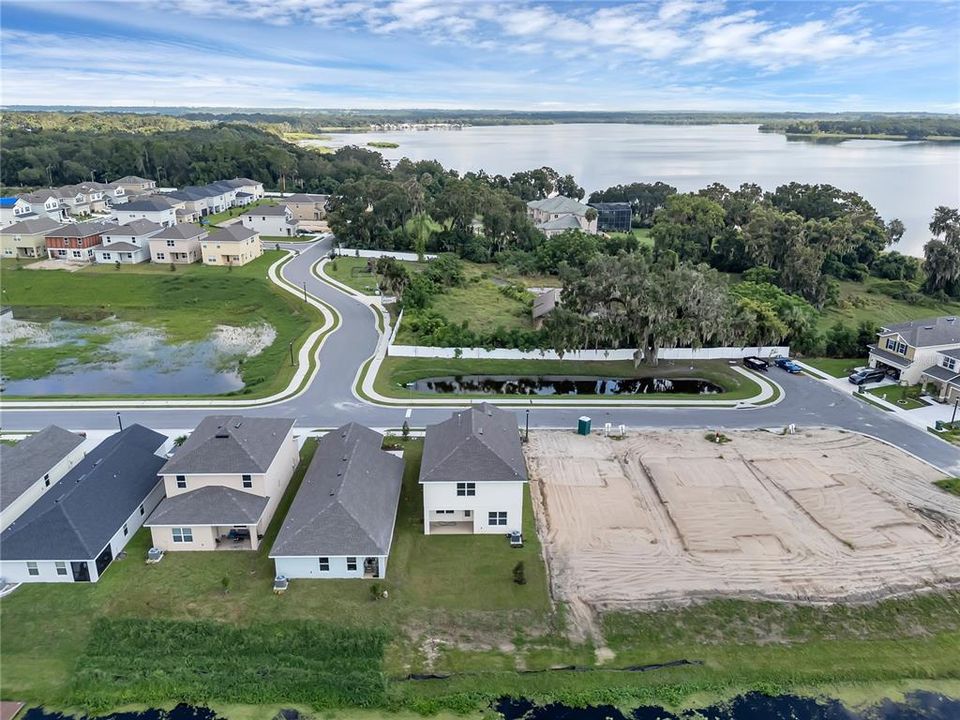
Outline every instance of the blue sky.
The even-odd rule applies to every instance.
[[[0,102],[5,105],[38,104],[355,108],[467,108],[549,110],[866,110],[960,112],[960,2],[812,2],[788,0],[757,2],[658,0],[647,2],[559,2],[428,0],[112,0],[106,1],[0,0]]]

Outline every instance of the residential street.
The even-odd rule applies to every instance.
[[[770,374],[785,390],[785,399],[769,407],[742,409],[679,408],[537,408],[530,410],[530,427],[575,428],[577,416],[591,415],[595,429],[607,422],[635,428],[781,428],[793,422],[799,427],[837,427],[864,433],[894,444],[953,474],[960,474],[960,450],[922,430],[807,375],[792,375],[771,367]],[[301,429],[330,428],[352,420],[376,428],[398,428],[406,416],[406,409],[381,407],[359,400],[352,392],[358,368],[373,354],[378,337],[371,312],[365,305],[312,276],[309,269],[330,250],[330,238],[308,245],[291,243],[288,248],[301,250],[300,255],[283,267],[283,277],[300,288],[305,281],[308,291],[333,306],[342,315],[342,324],[326,341],[321,352],[319,370],[309,388],[296,398],[242,411],[250,415],[295,417]],[[113,429],[117,425],[116,410],[88,409],[68,410],[16,409],[5,403],[0,410],[3,431],[37,430],[53,422],[73,430]],[[123,424],[137,422],[159,430],[184,430],[194,428],[204,416],[221,411],[201,408],[181,409],[122,409]],[[450,417],[448,408],[414,408],[408,421],[417,428]],[[518,421],[523,424],[523,414],[518,408]]]

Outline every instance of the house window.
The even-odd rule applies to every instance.
[[[947,369],[951,370],[951,371],[955,370],[956,366],[956,360],[948,357],[944,357],[942,365]]]
[[[464,513],[464,517],[467,518],[471,518],[472,516],[472,511],[470,510],[465,510]]]
[[[145,513],[145,509],[143,505],[141,504],[139,507],[139,513],[142,517]]]
[[[252,476],[248,474],[244,474],[242,477],[242,486],[245,488],[252,488]]]
[[[124,522],[123,529],[123,535],[126,536],[128,535],[128,525],[125,523]]]
[[[111,259],[111,253],[107,252],[103,252],[102,255],[103,259],[107,260]]]
[[[76,251],[72,251],[72,253],[73,257],[77,258],[81,258],[82,256],[81,252],[74,250]]]
[[[37,562],[28,561],[26,564],[27,568],[28,575],[33,576],[39,576],[39,570]]]
[[[457,496],[476,496],[475,483],[471,482],[458,482],[456,488],[456,492]]]
[[[185,475],[176,475],[176,484],[177,488],[184,489],[187,487],[187,483]]]
[[[897,342],[894,338],[888,338],[886,341],[886,348],[889,350],[896,350]]]
[[[156,259],[159,260],[164,260],[165,258],[165,254],[163,253],[158,252],[157,254],[156,252]]]
[[[67,571],[66,562],[62,561],[58,561],[55,563],[56,569],[56,574],[59,576],[67,576]]]
[[[319,557],[318,559],[319,567],[320,572],[327,572],[330,570],[329,561],[329,557]]]
[[[441,515],[454,514],[455,511],[451,509],[452,510],[435,510],[436,514]]]
[[[488,525],[493,526],[507,526],[507,511],[490,511],[488,514]]]
[[[357,571],[357,557],[347,557],[346,559],[347,571]]]
[[[897,353],[902,355],[906,353],[907,349],[907,345],[905,343],[901,342],[897,344]]]
[[[166,242],[166,246],[169,247],[175,247],[175,240],[167,240]]]
[[[174,543],[192,543],[193,538],[192,535],[192,528],[172,528],[172,538]]]
[[[45,474],[43,478],[45,487],[49,487],[50,485],[50,479],[49,474]]]

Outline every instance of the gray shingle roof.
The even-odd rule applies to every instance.
[[[238,223],[229,225],[210,234],[206,240],[213,243],[224,242],[237,242],[244,241],[258,234],[256,231],[244,227]]]
[[[109,244],[105,244],[98,248],[97,247],[97,252],[123,252],[146,251],[146,247],[124,242],[114,242]]]
[[[64,225],[57,230],[53,230],[47,233],[46,237],[58,237],[62,238],[71,237],[87,237],[113,231],[119,227],[117,224],[99,221],[84,221],[86,222],[74,223]]]
[[[532,307],[532,315],[533,319],[538,319],[548,314],[554,310],[558,303],[559,291],[554,288],[545,291],[537,295],[534,300]]]
[[[163,458],[155,454],[166,441],[165,436],[138,424],[133,424],[104,440],[0,535],[0,560],[87,560],[94,559],[159,482],[157,473],[164,462]]]
[[[148,179],[137,176],[127,175],[111,182],[111,184],[141,184],[148,183],[153,181]]]
[[[513,412],[502,410],[487,402],[454,414],[449,420],[427,427],[420,472],[419,482],[440,482],[527,481],[527,472],[522,452],[517,422]]]
[[[49,233],[63,227],[64,223],[56,221],[50,218],[44,216],[33,219],[25,219],[3,228],[0,231],[4,235],[14,235],[19,234],[24,235],[44,233]]]
[[[960,344],[960,320],[955,316],[940,316],[942,317],[931,318],[884,326],[880,334],[885,335],[898,332],[908,345],[915,347],[928,347],[955,343]]]
[[[162,225],[153,222],[146,219],[137,219],[128,223],[121,225],[110,233],[114,235],[138,236],[164,229]]]
[[[528,207],[537,209],[554,214],[571,214],[582,216],[586,213],[588,206],[574,199],[564,196],[559,195],[554,197],[540,200],[528,201]]]
[[[245,215],[278,216],[285,216],[288,211],[286,205],[262,205],[249,209],[244,212]]]
[[[581,229],[581,225],[574,214],[566,214],[559,217],[545,221],[537,226],[541,231],[552,230]]]
[[[254,524],[258,523],[268,503],[269,498],[221,486],[208,486],[174,496],[165,498],[144,524],[148,527],[157,526],[184,526],[235,525]]]
[[[205,235],[207,230],[193,223],[178,223],[178,224],[167,227],[151,237],[151,239],[187,239],[196,238],[201,235]]]
[[[960,375],[954,370],[950,370],[940,365],[934,365],[922,371],[922,375],[928,376],[946,382],[955,381]]]
[[[161,470],[161,474],[257,474],[266,472],[282,446],[283,442],[295,423],[293,419],[217,415],[204,418],[194,431]]]
[[[939,351],[938,350],[939,354],[955,359],[960,359],[960,348],[954,348],[950,349]]]
[[[905,357],[890,352],[873,345],[868,346],[870,355],[875,356],[884,362],[900,368],[907,368],[911,366],[913,362]]]
[[[166,198],[158,196],[149,196],[141,199],[134,200],[118,207],[122,211],[161,211],[170,210],[174,205]]]
[[[329,197],[328,195],[321,194],[297,193],[286,197],[282,198],[284,202],[301,203],[326,203]]]
[[[83,437],[53,424],[25,438],[13,446],[0,446],[0,509],[5,509],[25,491],[52,469],[84,441]]]
[[[270,552],[270,557],[306,556],[310,557],[387,555],[390,549],[404,470],[403,460],[380,449],[383,436],[365,427],[351,423],[329,433],[319,440],[316,452]]]

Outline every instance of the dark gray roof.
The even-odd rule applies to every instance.
[[[403,460],[381,449],[382,435],[351,422],[327,434],[319,440],[316,452],[270,552],[270,557],[307,556],[312,557],[351,555],[387,555],[390,549],[404,469]]]
[[[194,431],[161,470],[161,474],[257,474],[266,472],[279,451],[283,442],[295,423],[293,419],[217,415],[204,418]]]
[[[262,205],[249,209],[244,212],[245,215],[278,216],[284,216],[288,211],[286,205]]]
[[[56,221],[43,215],[43,217],[32,218],[25,219],[3,228],[0,231],[5,235],[12,235],[19,234],[24,235],[44,233],[48,233],[64,226],[64,223]]]
[[[940,365],[934,365],[922,371],[922,375],[928,376],[944,382],[948,382],[955,381],[959,374],[954,370],[950,370]]]
[[[234,223],[216,231],[209,235],[206,239],[210,243],[225,242],[234,242],[243,241],[258,234],[255,230],[249,229],[244,227],[238,223]]]
[[[143,218],[141,218],[122,225],[111,231],[111,234],[116,235],[138,236],[158,231],[164,228],[162,225]]]
[[[537,319],[546,315],[553,311],[557,307],[559,292],[556,288],[551,288],[537,295],[534,300],[532,308],[532,315],[533,319]]]
[[[87,237],[112,231],[119,227],[117,224],[100,221],[87,221],[78,223],[72,223],[64,225],[58,229],[48,232],[46,237],[56,237],[60,238],[73,237]]]
[[[0,509],[5,509],[25,491],[40,479],[75,449],[85,441],[83,437],[53,424],[25,438],[13,446],[0,446]]]
[[[913,361],[906,358],[900,355],[895,354],[879,348],[873,344],[868,347],[870,355],[875,356],[884,362],[900,368],[907,368],[911,366]]]
[[[238,525],[258,523],[268,503],[269,498],[221,486],[208,486],[164,499],[146,522],[145,526]]]
[[[522,452],[517,422],[514,414],[486,403],[455,413],[449,420],[427,427],[419,478],[419,482],[498,481],[527,481],[527,472]]]
[[[885,326],[881,330],[880,336],[896,333],[900,335],[908,345],[915,347],[927,347],[960,343],[960,320],[955,316],[942,316],[934,318],[913,321]]]
[[[564,214],[559,217],[545,221],[537,226],[539,230],[554,230],[577,229],[582,227],[574,214]]]
[[[939,354],[955,359],[960,359],[960,348],[954,348],[950,349],[939,351],[938,350]]]
[[[178,224],[167,227],[151,237],[151,239],[191,239],[207,233],[206,229],[192,223],[178,223]]]
[[[88,560],[96,557],[128,518],[160,481],[157,474],[165,460],[156,454],[166,440],[165,436],[138,424],[134,424],[104,440],[0,535],[0,560]]]
[[[283,201],[297,203],[325,203],[330,196],[322,194],[300,193],[296,193],[282,198]]]
[[[149,196],[141,199],[138,199],[119,206],[119,209],[123,211],[161,211],[170,210],[174,204],[164,197],[160,196]]]
[[[142,184],[146,183],[153,182],[152,180],[144,178],[138,176],[128,175],[113,181],[111,184]]]
[[[123,252],[146,251],[146,247],[124,242],[113,242],[115,243],[105,244],[97,248],[97,252]]]

